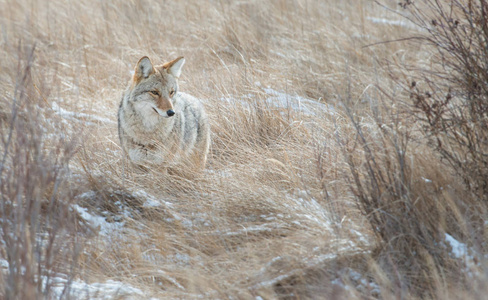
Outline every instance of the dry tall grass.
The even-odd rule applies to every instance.
[[[395,1],[379,4],[365,1],[124,1],[38,1],[0,1],[0,82],[1,169],[2,233],[1,255],[9,264],[2,274],[2,297],[41,298],[41,293],[55,297],[82,297],[67,289],[63,294],[49,292],[50,282],[39,283],[42,274],[68,274],[70,279],[90,283],[119,281],[143,291],[136,297],[154,298],[340,298],[451,297],[483,295],[486,211],[473,213],[472,204],[480,205],[449,166],[442,164],[409,107],[410,95],[400,83],[410,82],[416,71],[403,66],[428,66],[432,51],[430,43],[381,43],[426,33],[398,14],[412,15]],[[118,144],[116,113],[120,98],[136,62],[145,54],[157,63],[182,55],[186,58],[179,89],[202,99],[212,124],[211,153],[206,171],[192,180],[154,170],[143,173],[129,169]],[[37,267],[37,275],[16,266],[12,253],[27,249],[22,238],[8,242],[12,220],[18,221],[21,237],[28,235],[38,249],[27,261]],[[443,238],[445,231],[466,242],[475,253],[470,255],[476,262],[453,257]],[[35,193],[5,191],[25,185],[28,179]],[[10,135],[24,140],[15,151],[9,149]],[[36,170],[23,177],[14,172],[19,161],[22,168]],[[37,227],[27,229],[28,218],[36,217]],[[22,295],[17,288],[21,282],[30,282]],[[48,205],[47,209],[28,210],[29,205]],[[30,92],[18,103],[19,88]],[[41,153],[54,160],[46,163],[34,153]],[[130,297],[123,289],[118,291],[119,298]],[[27,64],[29,80],[21,81]],[[21,124],[28,124],[32,132],[23,132]],[[53,236],[45,244],[41,236]],[[16,207],[17,214],[11,213],[8,206]],[[99,296],[97,291],[84,297]]]

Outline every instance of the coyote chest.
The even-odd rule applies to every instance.
[[[187,94],[179,93],[177,81],[185,60],[181,57],[163,65],[154,67],[148,57],[143,57],[137,64],[134,75],[124,94],[118,111],[119,135],[122,148],[132,162],[139,165],[154,164],[169,166],[174,166],[181,163],[191,167],[203,168],[206,162],[210,141],[210,130],[207,117],[203,107],[199,100]]]

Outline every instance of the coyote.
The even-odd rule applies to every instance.
[[[182,56],[160,66],[154,66],[148,57],[144,56],[137,63],[134,74],[123,95],[118,112],[118,128],[121,146],[132,162],[139,166],[150,165],[161,165],[165,167],[173,167],[182,163],[188,167],[200,169],[204,168],[209,150],[210,138],[210,129],[208,119],[202,105],[199,100],[192,96],[178,91],[178,79],[185,61]]]

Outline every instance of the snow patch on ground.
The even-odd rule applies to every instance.
[[[265,101],[270,105],[279,108],[293,109],[294,111],[298,111],[308,115],[318,115],[322,113],[327,113],[331,115],[335,115],[335,110],[332,106],[319,102],[319,101],[306,98],[296,95],[292,95],[282,92],[280,92],[268,87],[269,88],[263,88],[263,90],[266,94],[270,96]]]
[[[59,277],[51,278],[52,282],[52,290],[55,297],[52,298],[60,298],[64,293],[69,292],[69,295],[77,299],[116,299],[120,298],[127,299],[140,299],[144,294],[141,290],[123,282],[111,280],[101,283],[93,283],[89,284],[80,280],[74,280],[69,284],[67,279]]]
[[[117,299],[121,298],[126,299],[141,299],[141,297],[148,299],[141,290],[121,281],[108,280],[102,283],[87,283],[81,280],[75,280],[69,281],[67,275],[59,273],[52,277],[40,276],[45,290],[46,288],[46,284],[49,284],[52,299],[68,298],[81,299]],[[7,272],[9,267],[8,261],[4,259],[0,259],[0,267],[3,272]]]
[[[413,23],[409,21],[405,20],[394,20],[382,18],[372,17],[367,17],[368,20],[375,24],[389,25],[402,27],[410,29],[418,29],[420,28]]]
[[[8,261],[7,261],[4,259],[0,259],[0,268],[3,269],[7,269],[9,268],[9,264]]]
[[[157,198],[152,195],[141,189],[136,189],[138,190],[134,191],[132,189],[128,190],[131,192],[133,196],[140,199],[144,199],[144,202],[143,207],[158,207],[162,206],[171,207],[173,206],[173,203],[164,200],[159,198]]]
[[[91,125],[96,125],[96,124],[92,122],[98,122],[110,124],[116,124],[118,123],[114,121],[107,118],[102,117],[95,115],[78,112],[75,112],[69,111],[60,107],[56,102],[52,102],[52,108],[57,114],[66,119],[67,119],[79,122],[83,122],[84,124]],[[86,120],[80,120],[80,118],[84,119]],[[85,121],[88,120],[90,121]]]
[[[101,235],[107,236],[117,232],[124,226],[125,222],[115,222],[111,223],[107,222],[105,218],[101,216],[95,215],[90,214],[87,208],[84,208],[76,204],[73,204],[72,207],[80,216],[82,218],[93,228],[98,230]]]
[[[261,89],[266,95],[265,103],[271,108],[288,109],[308,115],[319,116],[325,113],[331,115],[335,115],[335,110],[333,106],[323,103],[318,100],[311,99],[297,95],[293,95],[278,91],[269,87],[263,88],[259,82],[254,84]],[[219,100],[232,104],[238,103],[247,108],[251,107],[249,101],[256,98],[256,94],[249,94],[241,97],[223,97]]]
[[[445,241],[446,245],[450,246],[451,253],[452,257],[456,258],[460,260],[464,263],[464,271],[467,276],[472,278],[476,277],[481,278],[483,271],[479,262],[486,260],[487,256],[476,252],[476,250],[459,241],[449,234],[445,233]]]
[[[351,291],[351,286],[353,286],[355,290],[359,291],[366,295],[370,295],[371,297],[378,298],[381,294],[381,289],[379,285],[375,282],[370,279],[365,278],[362,274],[350,268],[344,268],[339,273],[339,277],[338,277],[330,282],[334,285],[338,285],[346,291]]]
[[[453,256],[457,258],[466,258],[468,255],[467,247],[465,244],[458,241],[450,235],[446,233],[445,235],[445,239],[447,243],[451,246]]]

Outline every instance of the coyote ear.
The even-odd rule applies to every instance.
[[[151,74],[155,73],[154,67],[153,66],[150,60],[146,55],[139,60],[135,69],[134,79],[139,82],[141,79],[149,77]]]
[[[163,63],[163,68],[167,70],[167,72],[177,78],[180,76],[181,72],[181,70],[185,62],[185,61],[184,57],[179,57],[177,58],[164,64]]]

